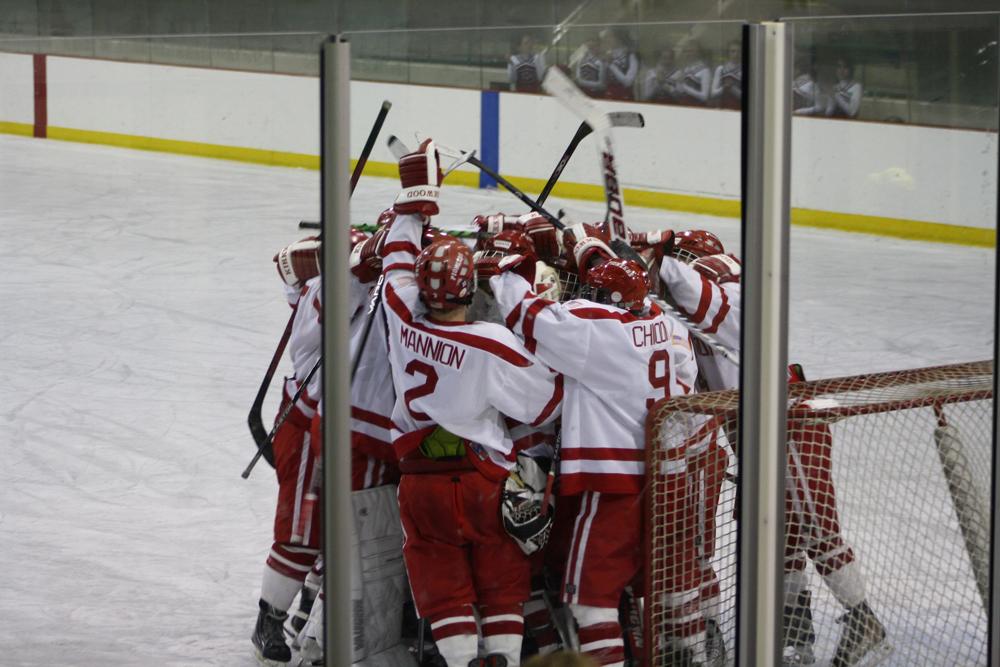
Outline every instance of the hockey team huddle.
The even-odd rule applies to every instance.
[[[402,189],[371,235],[351,230],[351,428],[353,504],[359,526],[356,549],[355,664],[432,664],[453,667],[514,667],[529,656],[565,650],[582,653],[598,665],[642,664],[641,641],[670,646],[669,665],[727,665],[719,580],[713,565],[716,513],[736,436],[711,423],[668,453],[663,468],[698,535],[678,529],[676,580],[666,581],[667,622],[662,636],[645,639],[621,609],[642,605],[646,416],[655,401],[697,392],[739,388],[739,366],[717,348],[740,349],[740,261],[706,230],[629,233],[627,247],[612,243],[604,223],[557,226],[541,214],[477,216],[475,247],[433,226],[443,177],[434,143],[430,139],[398,161]],[[309,374],[321,355],[320,239],[309,239],[286,246],[274,257],[294,311],[288,348],[296,373],[284,382],[284,403],[297,399],[273,437],[273,463],[280,481],[273,542],[265,567],[253,644],[262,664],[288,664],[294,647],[304,665],[322,659],[322,578],[320,497],[322,392],[318,373]],[[805,569],[808,558],[845,611],[832,666],[855,665],[886,649],[886,631],[867,602],[864,582],[850,546],[841,538],[830,468],[830,431],[820,429],[799,440],[797,453],[815,462],[793,482],[814,503],[787,502],[786,524],[811,527],[785,539],[784,664],[812,665],[816,638]],[[400,619],[409,598],[421,623],[417,649],[402,645]],[[405,572],[392,570],[401,543]],[[793,364],[788,381],[805,380]]]

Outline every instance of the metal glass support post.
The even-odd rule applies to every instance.
[[[1000,512],[1000,473],[998,469],[1000,458],[997,448],[1000,443],[1000,425],[998,425],[998,409],[997,400],[1000,393],[997,370],[1000,359],[1000,342],[997,337],[1000,332],[1000,285],[997,273],[1000,269],[1000,244],[995,249],[996,260],[994,267],[994,365],[993,420],[992,494],[990,508],[992,522],[990,558],[991,558],[988,619],[988,665],[998,664],[1000,660],[1000,590],[998,586],[1000,579]],[[997,209],[996,229],[1000,230],[1000,185],[996,194],[998,200]],[[998,36],[1000,34],[1000,16],[994,21]],[[997,90],[1000,91],[1000,79],[997,80]],[[998,155],[998,169],[1000,169],[1000,155]],[[1000,127],[1000,114],[998,114],[998,127]]]
[[[744,44],[747,73],[743,128],[743,259],[740,433],[740,473],[742,489],[740,505],[738,579],[737,665],[781,665],[780,618],[783,607],[784,484],[786,415],[787,304],[791,66],[790,27],[777,22],[745,26]]]
[[[339,667],[351,665],[352,655],[350,550],[352,542],[350,481],[351,449],[342,445],[349,441],[349,401],[348,276],[347,272],[350,181],[349,89],[350,85],[350,46],[341,36],[331,36],[321,46],[320,92],[321,112],[321,168],[322,264],[323,268],[322,295],[324,314],[322,337],[323,429],[323,498],[325,575],[324,580],[324,631],[325,665]]]

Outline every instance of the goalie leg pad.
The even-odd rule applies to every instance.
[[[407,584],[402,557],[403,536],[399,516],[399,507],[394,486],[381,486],[352,493],[357,567],[353,572],[360,595],[355,601],[355,658],[380,653],[402,642],[402,613],[407,594]]]

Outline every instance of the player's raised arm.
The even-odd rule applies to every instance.
[[[428,139],[423,142],[415,152],[405,155],[399,160],[399,170],[402,189],[395,200],[393,208],[395,219],[389,227],[381,251],[386,282],[383,299],[392,311],[405,321],[422,309],[414,277],[414,266],[420,247],[424,227],[429,223],[430,217],[437,214],[442,178],[438,153],[432,140]]]

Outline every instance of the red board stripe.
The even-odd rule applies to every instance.
[[[34,119],[33,136],[39,138],[45,138],[47,134],[47,91],[46,54],[33,54],[34,88]]]

